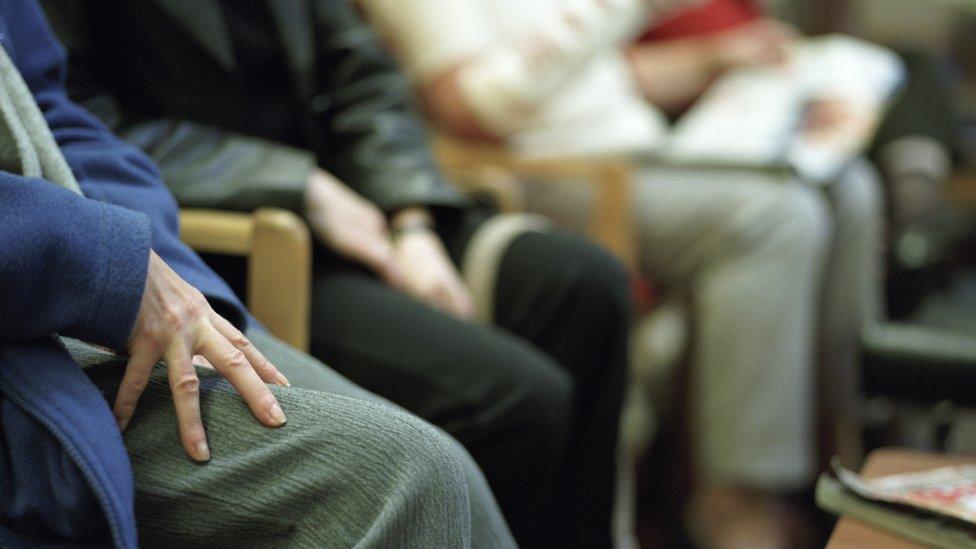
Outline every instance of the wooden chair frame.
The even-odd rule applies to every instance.
[[[300,350],[308,351],[311,280],[311,239],[309,231],[303,220],[293,213],[281,209],[268,208],[257,210],[252,214],[203,209],[181,209],[181,237],[190,247],[199,252],[243,256],[248,258],[247,302],[249,310],[271,333]]]
[[[613,252],[624,264],[633,269],[637,266],[636,235],[631,208],[633,166],[628,161],[614,158],[600,159],[568,158],[536,159],[523,158],[496,146],[463,142],[439,135],[434,141],[434,150],[440,164],[448,175],[458,181],[470,180],[481,172],[482,185],[495,194],[509,195],[506,205],[517,210],[520,201],[518,187],[498,176],[499,171],[523,182],[554,182],[582,180],[590,184],[596,192],[596,201],[588,232],[592,239]],[[484,174],[495,174],[488,177]]]

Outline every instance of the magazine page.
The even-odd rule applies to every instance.
[[[886,48],[840,35],[798,41],[785,65],[734,70],[720,77],[699,101],[675,124],[669,137],[666,155],[675,162],[762,167],[791,166],[806,181],[815,183],[828,181],[868,145],[889,101],[904,79],[903,68],[897,56]],[[831,115],[828,123],[810,124],[811,113],[822,119],[825,111]]]
[[[793,55],[794,74],[800,81],[799,88],[803,90],[808,115],[820,110],[828,110],[824,124],[808,123],[799,128],[790,146],[788,161],[806,181],[826,181],[831,179],[852,159],[864,151],[871,141],[889,102],[905,78],[903,66],[899,58],[887,48],[842,35],[834,35],[802,42]]]
[[[842,484],[862,497],[873,500],[906,505],[976,524],[976,465],[970,465],[946,467],[916,473],[891,475],[872,479],[867,479],[834,463],[835,473]]]
[[[715,82],[687,113],[678,120],[669,136],[666,155],[674,161],[766,167],[784,163],[791,142],[801,121],[805,100],[800,80],[786,67],[746,69],[730,72]]]

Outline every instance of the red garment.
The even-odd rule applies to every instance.
[[[671,39],[709,33],[732,28],[752,20],[760,16],[761,12],[753,0],[711,0],[700,6],[689,10],[685,10],[675,17],[667,20],[662,24],[648,30],[637,42],[644,42]]]

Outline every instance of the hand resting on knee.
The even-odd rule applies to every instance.
[[[159,360],[166,364],[183,446],[192,459],[203,462],[211,458],[200,413],[199,383],[192,360],[195,353],[203,356],[230,382],[246,401],[256,418],[267,427],[283,426],[286,419],[277,401],[265,383],[289,386],[288,381],[250,342],[236,327],[213,311],[203,294],[183,280],[154,252],[150,252],[146,284],[134,330],[126,346],[130,356],[112,411],[124,431],[132,417],[141,394],[148,384],[153,367]]]

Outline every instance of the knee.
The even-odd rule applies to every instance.
[[[874,227],[880,227],[884,211],[884,195],[879,174],[871,163],[862,158],[850,165],[838,178],[829,190],[833,205],[834,214],[837,219],[838,226],[857,228],[861,231],[874,230]]]
[[[581,314],[589,316],[594,323],[605,329],[611,326],[625,326],[632,313],[631,279],[628,272],[621,262],[606,250],[576,237],[565,235],[554,235],[560,257],[557,265],[554,269],[554,276],[562,277],[563,281],[553,286],[565,288],[567,302],[575,306]]]
[[[385,506],[384,515],[397,515],[402,526],[385,529],[389,532],[372,536],[364,546],[391,546],[420,547],[486,545],[501,547],[516,546],[482,470],[465,448],[445,432],[413,416],[398,413],[400,417],[388,419],[394,424],[400,423],[401,436],[386,442],[394,450],[396,459],[403,462],[400,473],[395,472],[390,475],[394,489]],[[425,528],[415,543],[404,538],[403,530],[419,524]],[[434,525],[441,535],[435,539],[429,530]]]
[[[590,297],[594,301],[606,303],[610,313],[618,317],[628,317],[631,312],[632,303],[631,299],[630,276],[623,264],[602,248],[590,245],[586,245],[579,255],[580,266],[577,276],[577,286],[581,292]]]
[[[470,459],[456,442],[441,430],[410,414],[382,405],[358,401],[371,409],[365,412],[369,417],[368,424],[363,424],[360,434],[361,456],[348,466],[354,469],[353,476],[370,485],[362,488],[377,493],[383,492],[408,504],[426,506],[435,501],[449,509],[467,509],[467,483],[463,460]]]
[[[774,224],[770,231],[770,236],[777,241],[782,249],[792,255],[796,260],[819,262],[826,254],[834,229],[829,206],[819,191],[802,185],[785,187],[769,205],[768,212]]]
[[[495,298],[498,303],[515,303],[510,308],[522,322],[525,311],[530,311],[534,321],[520,333],[530,338],[557,325],[565,325],[567,321],[574,326],[573,333],[580,327],[596,326],[595,332],[605,331],[615,325],[625,324],[631,313],[630,281],[626,269],[608,252],[579,237],[557,231],[542,233],[529,233],[522,235],[509,247],[498,276],[499,288]]]
[[[436,498],[448,504],[454,502],[467,503],[469,485],[467,480],[464,462],[471,459],[461,445],[441,430],[414,417],[400,418],[403,423],[404,436],[392,442],[403,447],[402,459],[409,474],[410,484],[415,484],[419,487],[417,491],[418,501],[430,501],[430,498]]]
[[[295,413],[283,433],[287,444],[279,444],[276,451],[260,452],[258,458],[268,462],[261,469],[275,475],[274,488],[303,509],[296,518],[296,526],[322,544],[327,536],[332,544],[378,546],[397,545],[408,539],[407,545],[429,546],[435,538],[429,527],[436,523],[441,534],[459,538],[470,535],[471,488],[468,478],[468,457],[452,439],[435,427],[412,415],[388,405],[332,394],[291,390],[290,409]]]

